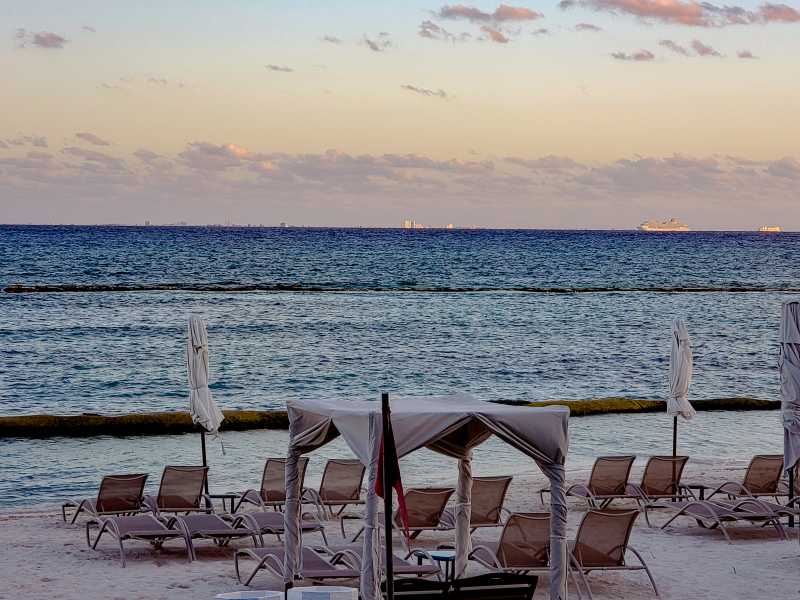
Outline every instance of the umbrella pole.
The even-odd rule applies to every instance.
[[[384,452],[381,457],[382,462],[383,490],[385,528],[385,558],[386,592],[385,596],[386,600],[394,600],[393,574],[392,521],[392,489],[389,471],[386,467],[385,460],[385,447]],[[381,401],[382,403],[382,431],[384,444],[388,436],[390,412],[389,403],[389,397],[388,393],[382,393]]]
[[[672,453],[673,457],[677,456],[677,420],[678,422],[677,416],[673,416],[673,428]],[[674,479],[674,474],[673,477]]]
[[[201,427],[201,441],[202,463],[203,468],[208,466],[207,462],[206,443],[205,429]],[[209,497],[208,499],[209,491],[208,476],[206,471],[206,475],[204,479],[204,491],[206,496],[205,500],[206,508],[211,508]]]

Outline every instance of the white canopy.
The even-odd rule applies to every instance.
[[[399,458],[424,447],[459,459],[459,476],[456,494],[456,576],[462,574],[466,567],[470,536],[472,449],[486,440],[493,434],[534,459],[551,482],[551,563],[550,600],[566,600],[566,582],[567,558],[565,541],[567,510],[564,492],[564,466],[567,452],[569,408],[559,406],[538,408],[509,406],[480,401],[466,394],[434,397],[399,397],[392,400],[391,420]],[[361,585],[361,595],[364,600],[380,599],[381,556],[377,525],[378,499],[375,490],[382,424],[380,402],[344,401],[333,402],[302,400],[287,402],[289,421],[289,450],[286,468],[285,556],[284,577],[289,582],[300,573],[300,483],[297,466],[300,455],[315,450],[341,435],[358,458],[367,468],[368,475]]]
[[[686,324],[683,320],[675,319],[672,323],[672,342],[671,346],[669,379],[670,387],[670,393],[667,403],[667,413],[671,416],[679,415],[689,421],[696,413],[688,399],[688,391],[692,379],[693,365],[693,359],[691,341]]]
[[[205,323],[201,317],[191,315],[188,325],[187,348],[187,368],[190,393],[190,413],[194,423],[198,423],[208,432],[216,434],[224,416],[213,399],[208,385],[209,371],[209,360],[207,332]]]
[[[784,435],[784,470],[789,471],[800,459],[800,301],[787,301],[782,304],[782,310],[779,334],[780,338],[780,345],[779,364]]]

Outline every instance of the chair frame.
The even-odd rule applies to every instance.
[[[113,536],[118,542],[122,569],[126,567],[126,556],[124,542],[128,540],[138,540],[150,542],[155,549],[160,549],[165,541],[169,539],[183,539],[186,547],[188,561],[190,562],[195,558],[190,539],[186,536],[186,532],[166,525],[154,516],[150,515],[137,515],[141,517],[151,517],[154,529],[144,529],[137,531],[120,532],[119,525],[114,516],[93,518],[86,522],[85,534],[88,547],[95,551],[103,534],[107,533]],[[93,527],[97,527],[99,530],[95,539],[91,540],[90,532]],[[156,524],[162,528],[157,527]]]
[[[123,474],[121,475],[108,475],[103,477],[100,484],[96,498],[86,498],[77,502],[73,501],[67,501],[62,504],[61,509],[62,519],[66,524],[67,520],[67,516],[66,512],[67,508],[75,508],[75,512],[69,522],[71,524],[75,523],[80,513],[85,512],[93,517],[118,515],[121,516],[128,516],[142,512],[142,504],[144,497],[144,488],[149,474]],[[104,487],[107,481],[120,480],[136,480],[141,478],[141,483],[138,493],[137,509],[132,511],[122,510],[108,511],[98,510],[97,506],[101,506]]]
[[[746,497],[754,498],[761,497],[772,497],[777,501],[779,496],[783,495],[780,489],[780,484],[783,473],[783,455],[754,455],[748,465],[744,478],[741,483],[734,481],[727,481],[721,484],[707,496],[708,501],[718,494],[724,494],[730,499]],[[774,483],[774,490],[767,492],[752,491],[748,486],[748,480],[758,461],[767,461],[776,463],[780,460],[780,466],[777,471]]]

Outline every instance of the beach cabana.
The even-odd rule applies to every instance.
[[[787,301],[782,304],[782,312],[780,324],[780,345],[779,364],[784,437],[784,450],[783,467],[789,475],[789,498],[794,497],[794,468],[800,461],[800,301]]]
[[[472,449],[494,435],[533,459],[550,481],[551,492],[550,557],[550,600],[566,600],[567,553],[565,540],[567,512],[564,490],[564,466],[567,452],[569,408],[558,406],[537,408],[511,406],[482,402],[468,395],[428,397],[399,397],[392,400],[391,419],[399,458],[424,447],[459,460],[455,513],[456,543],[455,575],[460,576],[465,570],[470,549],[471,481]],[[361,595],[364,600],[380,599],[381,567],[381,547],[378,528],[378,498],[375,492],[382,429],[381,404],[376,401],[336,401],[297,400],[287,402],[289,421],[289,445],[286,468],[285,553],[284,579],[290,583],[301,573],[300,490],[298,463],[301,456],[319,448],[341,435],[356,456],[367,468],[367,488],[361,576]]]

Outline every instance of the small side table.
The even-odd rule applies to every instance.
[[[684,485],[691,490],[698,490],[698,500],[705,500],[705,494],[706,490],[713,489],[709,486],[702,484],[693,483],[685,484]]]
[[[445,581],[452,581],[455,576],[455,560],[456,552],[453,550],[432,550],[428,552],[429,556],[433,559],[444,572],[445,577]],[[418,555],[418,563],[421,564],[422,557]]]
[[[224,493],[220,494],[208,494],[208,497],[212,499],[221,500],[222,502],[223,511],[227,510],[226,504],[226,500],[230,502],[230,511],[231,515],[234,511],[236,498],[237,500],[240,494],[232,493]]]

